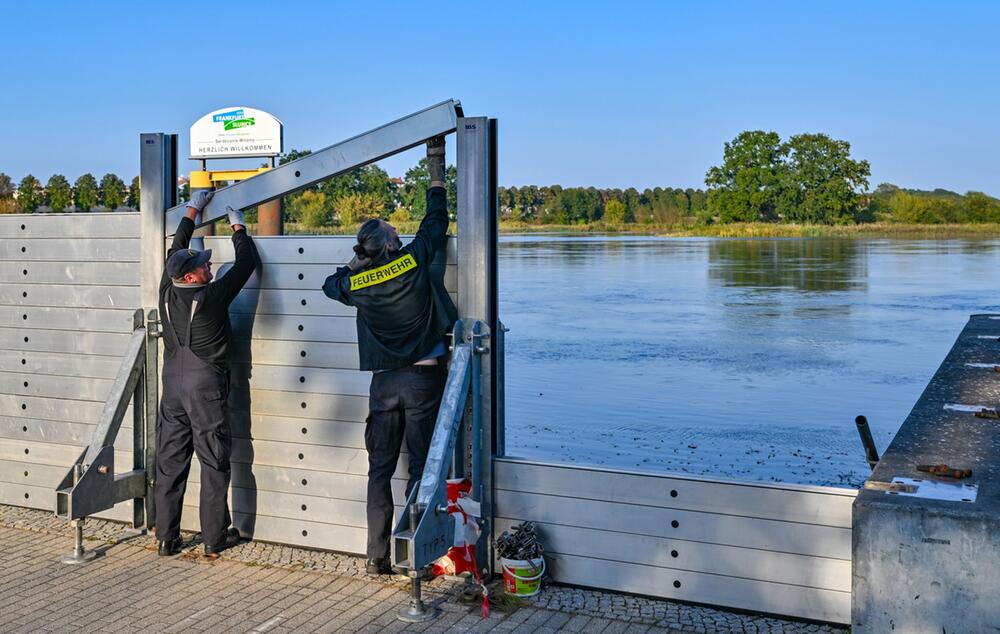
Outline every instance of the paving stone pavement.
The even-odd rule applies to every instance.
[[[395,615],[408,599],[408,583],[403,577],[375,578],[365,574],[363,558],[257,542],[242,543],[212,563],[199,556],[198,536],[185,534],[185,552],[174,558],[158,558],[152,536],[128,536],[120,523],[89,519],[85,526],[85,548],[101,553],[93,563],[72,566],[59,563],[59,557],[72,551],[72,533],[68,523],[47,512],[0,505],[0,632],[281,632],[516,632],[671,633],[682,632],[829,633],[846,631],[827,625],[786,620],[658,600],[550,585],[538,596],[480,618],[478,601],[462,600],[462,582],[438,579],[424,585],[425,600],[439,604],[443,616],[428,624],[404,624]]]

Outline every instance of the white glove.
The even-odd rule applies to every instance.
[[[228,216],[228,221],[231,226],[240,225],[245,225],[244,218],[244,214],[240,211],[234,210],[231,206],[227,206],[226,209]]]
[[[196,192],[186,206],[194,208],[200,213],[208,204],[214,195],[214,190],[204,189]]]

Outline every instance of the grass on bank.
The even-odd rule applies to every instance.
[[[742,223],[688,226],[645,224],[616,224],[599,222],[573,225],[542,225],[503,221],[499,227],[502,234],[537,233],[650,235],[672,237],[771,238],[789,238],[814,237],[942,239],[964,237],[1000,237],[1000,223],[962,224],[922,224],[870,223],[854,225],[812,225],[757,223]],[[286,235],[355,235],[358,226],[311,228],[295,223],[285,223]],[[419,226],[419,221],[394,223],[401,234],[414,234]],[[220,235],[229,234],[229,228],[217,226]],[[458,230],[453,222],[448,230],[453,234]],[[251,233],[257,228],[251,224]]]

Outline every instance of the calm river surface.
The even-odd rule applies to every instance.
[[[973,312],[1000,312],[1000,240],[723,239],[704,238],[504,236],[500,248],[501,317],[507,326],[507,454],[546,460],[740,479],[859,486],[868,471],[852,419],[858,414],[868,415],[879,450],[883,451]]]

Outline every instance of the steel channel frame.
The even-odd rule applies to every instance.
[[[473,497],[481,503],[483,530],[477,549],[478,567],[493,572],[492,535],[493,513],[493,457],[495,453],[498,424],[496,405],[497,385],[503,380],[498,375],[498,356],[493,336],[498,330],[497,251],[497,121],[486,117],[461,117],[457,123],[457,182],[459,270],[458,287],[459,312],[466,324],[465,339],[484,356],[472,384],[479,394],[479,412],[469,412],[469,419],[464,428],[472,437],[461,440],[472,458],[470,473],[473,483]]]
[[[457,130],[459,249],[459,311],[466,325],[464,341],[475,349],[477,368],[472,381],[477,393],[475,412],[467,412],[476,435],[462,450],[471,454],[475,499],[481,503],[485,527],[478,550],[481,568],[492,570],[493,557],[489,546],[492,535],[492,459],[497,449],[498,422],[503,421],[496,410],[498,386],[503,384],[497,357],[500,351],[491,338],[498,329],[496,268],[497,212],[496,120],[483,117],[464,117],[459,102],[449,100],[226,188],[219,189],[200,221],[204,225],[224,216],[225,206],[243,209],[283,196],[335,175],[415,147],[430,138]],[[176,137],[162,134],[142,135],[142,305],[154,323],[156,312],[148,312],[158,303],[157,288],[165,253],[165,237],[171,235],[185,209],[177,205],[173,177],[176,173]],[[147,394],[147,430],[155,430],[155,394]],[[147,450],[156,447],[152,435],[147,435]],[[152,456],[146,460],[152,472]],[[154,355],[157,346],[149,346]]]

